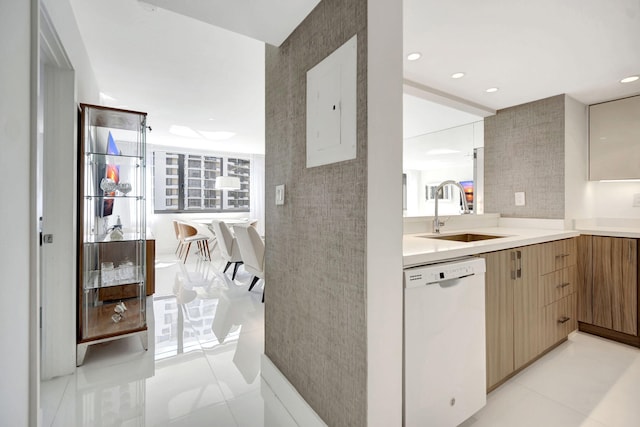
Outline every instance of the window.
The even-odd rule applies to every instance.
[[[250,177],[250,160],[242,158],[204,155],[199,154],[156,151],[153,155],[154,167],[154,213],[174,212],[248,212],[250,207],[249,201]],[[215,190],[215,178],[225,175],[240,178],[241,188],[237,190]]]

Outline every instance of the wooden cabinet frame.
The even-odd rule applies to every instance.
[[[147,284],[149,279],[153,280],[153,263],[148,263],[150,255],[155,257],[155,251],[146,237],[146,113],[80,103],[78,126],[78,171],[77,320],[76,364],[81,366],[89,345],[134,335],[139,336],[144,350],[148,348],[146,308]]]
[[[577,328],[576,303],[576,272],[577,252],[575,239],[566,239],[558,241],[482,254],[486,262],[485,290],[487,355],[487,391],[493,390],[509,378],[566,339],[569,333]]]
[[[579,330],[632,345],[640,348],[640,319],[638,315],[640,304],[640,293],[638,289],[638,279],[640,275],[638,252],[638,240],[629,238],[584,235],[579,237],[579,286],[578,294]]]

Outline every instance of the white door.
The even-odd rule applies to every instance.
[[[53,30],[45,16],[42,20],[40,64],[40,82],[38,114],[38,130],[39,138],[37,158],[42,172],[37,175],[37,203],[41,218],[42,243],[40,249],[41,353],[41,379],[47,379],[75,372],[76,316],[76,177],[76,161],[77,155],[76,130],[77,110],[75,105],[74,72]]]

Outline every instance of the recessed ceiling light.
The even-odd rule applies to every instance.
[[[639,79],[640,79],[640,76],[636,75],[632,75],[634,76],[629,76],[624,78],[619,81],[622,83],[628,83],[636,81]]]
[[[496,87],[493,87],[486,89],[486,92],[489,93],[493,93],[498,91],[499,89]]]
[[[414,61],[420,59],[421,57],[421,53],[417,52],[414,52],[407,55],[407,59],[410,61]]]
[[[169,132],[175,135],[180,136],[194,138],[199,138],[200,136],[199,134],[192,129],[186,126],[175,125],[171,125],[169,129]]]
[[[199,131],[201,130],[197,131],[201,134],[206,138],[212,140],[225,140],[230,138],[236,135],[236,133],[234,132],[222,131]]]
[[[453,74],[452,73],[451,78],[456,79],[457,79],[461,78],[465,76],[465,73],[461,72],[457,72]]]

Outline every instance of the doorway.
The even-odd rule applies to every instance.
[[[37,255],[40,322],[40,379],[45,380],[73,373],[75,369],[76,291],[76,155],[76,140],[75,73],[45,9],[40,4],[40,21],[38,73],[37,143],[36,152],[36,210],[41,234],[40,247]]]

